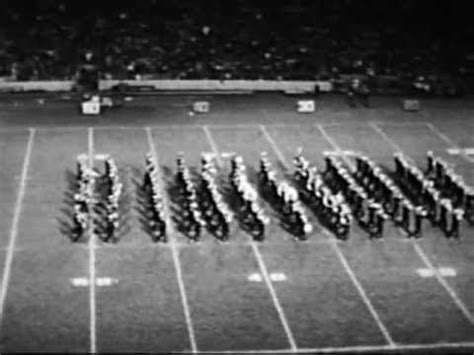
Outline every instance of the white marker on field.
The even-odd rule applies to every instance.
[[[447,153],[451,155],[459,155],[461,152],[461,150],[457,148],[450,148],[446,149]]]
[[[263,279],[260,273],[253,273],[249,275],[248,278],[247,278],[249,282],[262,282]]]
[[[283,273],[280,272],[276,273],[271,273],[269,276],[271,280],[275,282],[279,282],[286,281],[287,279],[286,275]]]
[[[269,279],[274,282],[280,282],[288,280],[285,274],[280,272],[275,272],[277,273],[270,273],[269,275]],[[249,282],[262,282],[263,278],[261,274],[259,273],[252,273],[247,278]]]
[[[441,267],[437,268],[437,271],[441,276],[446,277],[454,277],[458,274],[457,273],[455,269],[451,267]],[[433,277],[437,275],[436,274],[435,270],[432,270],[428,268],[417,268],[417,273],[423,278]]]
[[[469,148],[465,148],[464,150],[464,154],[468,156],[473,155],[474,155],[474,148],[470,147]]]
[[[96,153],[98,154],[94,154],[94,159],[99,161],[103,161],[109,158],[111,156],[108,154],[104,154]]]
[[[118,279],[114,278],[106,277],[98,277],[100,278],[96,278],[95,282],[96,286],[105,287],[111,286],[119,283]],[[70,279],[70,283],[75,287],[87,287],[91,284],[89,278],[85,277],[76,277],[78,278],[74,278]]]
[[[226,159],[226,158],[230,158],[236,155],[236,153],[234,152],[222,152],[220,155],[220,157]],[[202,152],[201,155],[206,157],[214,159],[218,157],[217,156],[215,153],[209,152]]]
[[[221,157],[224,158],[230,158],[236,155],[236,153],[234,152],[223,152],[222,154],[221,152]]]
[[[456,270],[454,268],[450,267],[442,267],[438,268],[439,273],[443,276],[451,277],[455,277],[457,274]]]
[[[332,151],[327,150],[323,151],[323,155],[328,155],[337,156],[341,155],[336,151]]]

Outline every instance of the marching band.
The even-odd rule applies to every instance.
[[[367,156],[354,153],[355,166],[347,167],[338,156],[331,153],[326,154],[324,171],[313,165],[303,156],[301,148],[293,159],[294,166],[293,181],[280,179],[266,152],[262,152],[259,160],[258,191],[250,181],[243,158],[239,155],[231,156],[228,183],[231,193],[223,193],[222,179],[211,155],[202,153],[200,170],[194,179],[182,153],[177,157],[174,183],[180,198],[181,221],[182,229],[189,239],[198,242],[205,229],[222,241],[230,240],[233,220],[238,220],[256,241],[263,241],[270,221],[264,210],[259,193],[278,211],[283,225],[299,240],[306,240],[314,229],[306,210],[307,206],[321,224],[341,240],[348,239],[354,219],[361,229],[367,232],[370,238],[383,238],[385,221],[390,220],[409,237],[420,238],[425,227],[425,218],[433,226],[438,228],[449,238],[460,238],[463,218],[470,225],[474,225],[474,189],[468,186],[461,176],[457,175],[449,164],[429,150],[426,157],[428,166],[422,171],[407,157],[400,153],[394,154],[394,170],[390,171],[380,166]],[[116,163],[110,156],[104,161],[105,173],[101,176],[88,165],[87,156],[83,154],[77,157],[76,190],[74,196],[72,238],[75,242],[85,238],[90,228],[103,242],[118,242],[122,216],[120,205],[123,198],[123,187]],[[154,242],[168,242],[169,222],[165,217],[165,198],[161,189],[158,162],[151,152],[145,155],[145,171],[142,188],[146,195],[148,229]],[[103,192],[95,193],[100,184]]]

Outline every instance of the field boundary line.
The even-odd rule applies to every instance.
[[[310,348],[300,348],[294,351],[290,349],[277,349],[269,350],[271,349],[237,350],[209,351],[205,351],[205,353],[221,354],[232,354],[237,353],[246,354],[261,353],[259,354],[280,353],[341,353],[352,352],[356,353],[369,352],[384,352],[395,353],[400,351],[419,350],[430,350],[449,349],[456,350],[454,349],[464,350],[470,348],[474,348],[474,342],[442,343],[412,344],[401,344],[391,347],[388,345],[358,345],[350,346],[332,347]]]
[[[460,146],[450,138],[446,134],[442,132],[435,126],[431,123],[425,121],[425,125],[436,135],[440,138],[452,148],[460,148]],[[463,154],[460,155],[466,160],[471,163],[474,163],[474,159],[463,153]]]
[[[13,133],[17,133],[15,134],[21,133],[25,133],[30,131],[28,130],[35,129],[36,132],[38,130],[34,127],[32,127],[26,128],[28,127],[15,126],[11,126],[13,127],[8,127],[10,128],[4,127],[0,128],[0,134]]]
[[[33,127],[36,131],[65,132],[73,132],[79,130],[88,130],[88,128],[92,128],[97,131],[100,130],[142,130],[148,127],[153,130],[195,129],[199,129],[203,126],[213,129],[258,129],[260,124],[256,123],[228,124],[221,124],[209,122],[191,123],[183,122],[182,124],[142,125],[138,125],[134,126],[130,125],[98,125],[94,126],[82,125],[60,126],[37,126]],[[314,122],[289,123],[280,122],[274,123],[265,123],[266,127],[283,128],[289,128],[312,127]],[[22,127],[13,127],[0,129],[0,133],[6,133],[15,132],[22,133],[26,129]],[[342,126],[342,123],[331,123],[330,122],[321,124],[325,127],[338,126]]]
[[[293,352],[297,350],[297,346],[291,329],[282,306],[279,300],[276,292],[270,279],[269,274],[262,255],[255,241],[251,239],[250,244],[258,265],[273,302],[275,309],[276,309],[290,345],[290,351]],[[208,134],[206,136],[213,151],[216,156],[218,157],[217,160],[219,167],[223,168],[222,161],[219,157],[220,154],[217,146],[212,136],[211,132],[207,129]],[[203,125],[203,129],[206,130],[206,129]]]
[[[89,265],[89,309],[90,313],[89,317],[90,321],[90,353],[97,353],[97,345],[96,318],[97,314],[96,309],[96,250],[97,247],[96,242],[96,237],[94,233],[93,216],[90,215],[89,228],[88,232],[89,236],[88,247]],[[91,127],[88,128],[88,159],[89,167],[93,172],[94,166],[94,129]],[[92,213],[93,207],[89,204],[90,213]]]
[[[433,263],[430,260],[419,243],[415,240],[412,240],[412,244],[416,252],[427,268],[431,270],[437,280],[445,290],[450,296],[453,301],[469,322],[474,326],[474,317],[463,302],[459,297],[454,290],[440,273],[438,269],[434,267]],[[371,127],[377,132],[398,152],[403,153],[403,151],[400,146],[396,143],[379,127],[375,124],[370,124]]]
[[[212,129],[255,129],[258,125],[253,123],[249,123],[223,124],[218,124],[206,123],[202,125],[204,125],[211,128]]]
[[[380,318],[362,286],[358,280],[334,238],[326,229],[320,228],[325,235],[330,237],[330,243],[344,268],[352,281],[359,294],[378,326],[385,339],[390,347],[396,346],[390,334]],[[265,128],[264,126],[262,130],[265,136],[271,145],[283,166],[288,170],[289,165],[285,157],[280,150],[273,139]],[[333,147],[336,150],[340,153],[343,151],[334,143],[330,137],[326,137],[326,134],[321,126],[317,124],[317,127]]]
[[[11,271],[15,249],[16,241],[18,234],[18,227],[26,188],[28,172],[30,164],[32,148],[34,143],[35,133],[36,132],[34,128],[30,128],[27,144],[22,166],[21,177],[17,196],[14,207],[14,212],[10,232],[8,247],[4,265],[0,295],[0,330],[3,330],[3,319],[4,307],[11,275]]]
[[[186,290],[182,273],[181,264],[179,258],[179,252],[177,247],[175,238],[177,234],[170,216],[168,199],[166,198],[166,194],[164,194],[163,203],[164,201],[164,212],[166,223],[170,231],[171,236],[170,241],[170,245],[179,289],[189,338],[191,348],[191,352],[195,353],[198,351],[196,341],[192,319],[190,309],[187,298]],[[163,190],[165,186],[162,177],[157,153],[152,135],[151,128],[147,125],[146,130],[147,138],[152,155],[158,166],[158,181],[162,190]]]
[[[427,124],[427,120],[411,121],[395,122],[385,121],[371,120],[373,121],[366,122],[362,122],[360,123],[367,124],[365,123],[373,124],[384,125],[394,127],[414,126]]]

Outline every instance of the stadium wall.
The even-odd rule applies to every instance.
[[[0,92],[18,92],[41,91],[48,91],[52,92],[59,91],[70,91],[73,86],[73,81],[33,81],[21,82],[0,82]]]
[[[329,92],[333,90],[332,82],[326,81],[297,81],[233,80],[226,81],[212,80],[126,80],[122,81],[116,80],[109,80],[107,81],[101,81],[99,86],[101,90],[108,90],[120,84],[126,87],[132,87],[138,89],[141,87],[148,88],[152,90],[187,91],[278,91],[293,93],[313,92],[315,85],[319,86],[321,92]],[[74,81],[29,81],[25,82],[0,82],[0,92],[18,92],[41,91],[52,92],[59,91],[71,91],[74,85]]]

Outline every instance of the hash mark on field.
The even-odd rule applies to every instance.
[[[415,240],[411,238],[411,242],[416,252],[427,268],[431,270],[438,281],[445,290],[450,296],[453,301],[469,322],[474,326],[474,317],[463,302],[459,297],[454,290],[445,279],[434,266],[426,254],[423,250],[420,244]],[[403,153],[403,151],[398,144],[393,141],[381,128],[374,123],[371,123],[370,126],[384,138],[392,147],[392,148],[398,152]]]
[[[220,157],[226,159],[230,158],[236,155],[236,153],[234,152],[222,152],[221,154],[220,152]],[[217,158],[216,154],[215,154],[212,152],[203,152],[200,154],[207,156],[212,159]]]
[[[20,182],[17,198],[15,202],[13,218],[10,232],[10,236],[4,265],[0,295],[0,330],[2,329],[3,323],[3,319],[4,305],[8,289],[11,274],[11,270],[14,254],[16,241],[18,234],[18,228],[26,186],[26,180],[29,168],[31,155],[35,134],[35,129],[30,128],[28,141],[22,167],[21,179]]]
[[[441,276],[448,277],[454,277],[457,275],[456,270],[450,267],[440,267],[439,266],[438,271]],[[435,276],[435,275],[434,271],[428,268],[419,268],[418,267],[417,272],[421,277],[426,278]]]
[[[277,273],[272,273],[269,275],[270,279],[274,282],[280,282],[288,280],[285,274],[280,272],[275,272]],[[261,274],[259,273],[252,273],[247,278],[249,282],[262,282],[263,279]]]
[[[293,334],[288,322],[284,311],[281,305],[271,280],[267,269],[262,256],[258,247],[256,243],[253,239],[250,239],[250,244],[259,267],[261,273],[271,296],[275,309],[276,309],[285,332],[292,351],[296,351],[297,347]],[[218,163],[219,169],[223,167],[220,157],[219,151],[210,132],[205,125],[203,128],[205,130],[207,138],[212,149],[218,158]]]
[[[286,275],[284,273],[278,272],[276,273],[271,273],[270,275],[270,279],[275,282],[277,282],[286,281],[287,279]]]
[[[95,153],[97,154],[93,154],[95,155],[93,156],[94,160],[102,161],[108,159],[110,156],[110,154],[99,153]]]
[[[352,281],[358,292],[378,326],[383,335],[385,339],[388,343],[391,348],[394,348],[396,345],[391,335],[378,314],[364,289],[355,274],[341,250],[337,243],[333,242],[332,245],[338,257]],[[342,150],[339,146],[326,132],[321,125],[316,125],[319,130],[323,136],[337,152],[339,152],[344,160],[351,166],[352,165],[348,158],[344,155]],[[326,229],[323,229],[323,232],[334,240],[334,239]]]
[[[175,238],[176,234],[173,223],[170,216],[168,200],[165,196],[163,200],[164,204],[164,212],[166,223],[169,227],[171,237],[170,238],[171,251],[177,278],[178,285],[182,302],[182,305],[187,327],[191,350],[193,353],[197,352],[197,347],[195,337],[194,329],[192,321],[190,309],[188,304],[186,291],[182,274],[181,264],[179,258],[179,251],[177,247]],[[146,127],[146,132],[149,145],[153,157],[157,165],[158,171],[158,182],[161,190],[165,187],[162,177],[157,154],[150,127]]]
[[[102,287],[107,286],[111,286],[118,283],[118,279],[114,278],[106,277],[100,277],[95,279],[95,284]],[[89,278],[83,277],[78,277],[70,279],[70,283],[75,287],[85,287],[90,285],[90,281]]]
[[[416,120],[412,121],[399,122],[381,121],[370,121],[370,124],[381,124],[390,126],[394,127],[413,126],[417,126],[422,125],[426,123],[426,121],[422,120]]]
[[[250,282],[262,282],[262,277],[260,273],[253,273],[249,275],[247,279]]]
[[[450,148],[446,149],[447,153],[451,155],[457,155],[461,154],[461,149],[457,148]]]

